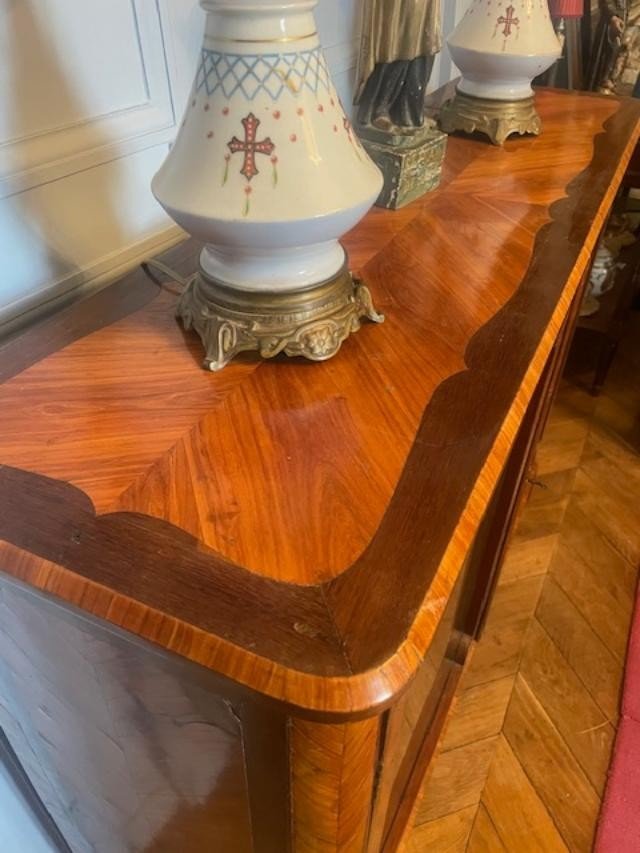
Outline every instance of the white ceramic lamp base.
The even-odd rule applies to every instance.
[[[242,247],[206,245],[201,254],[200,264],[203,274],[221,283],[248,292],[280,292],[300,290],[329,279],[340,271],[345,264],[346,254],[340,243],[336,240],[302,247],[249,249]]]
[[[264,355],[272,353],[259,333],[251,343],[237,327],[237,345],[218,347],[222,355],[210,354],[212,336],[229,336],[229,305],[240,307],[243,323],[253,312],[256,328],[264,324],[265,306],[277,302],[285,307],[308,299],[310,313],[319,311],[318,290],[329,282],[344,281],[345,253],[338,240],[363,217],[380,193],[383,177],[361,145],[350,124],[331,79],[319,42],[312,12],[316,0],[200,0],[208,14],[199,67],[182,125],[171,151],[152,183],[153,193],[172,218],[204,244],[199,277],[184,299],[180,315],[203,336],[209,366],[220,367],[238,349],[255,348]],[[358,303],[360,291],[353,284],[332,290],[334,300],[342,293],[344,311]],[[285,311],[289,317],[289,337],[301,333],[293,311]],[[311,359],[313,347],[302,346],[300,352]],[[360,323],[351,322],[341,326],[354,331]],[[218,333],[210,330],[219,321]],[[291,343],[283,351],[293,353]]]

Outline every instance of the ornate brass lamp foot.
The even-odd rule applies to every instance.
[[[199,272],[192,280],[178,303],[177,314],[186,329],[195,329],[202,340],[205,350],[204,367],[213,371],[222,370],[239,352],[257,350],[263,358],[271,358],[282,352],[290,356],[301,356],[314,361],[327,360],[337,353],[345,339],[360,328],[362,317],[380,324],[384,318],[375,311],[369,289],[353,277],[345,266],[335,277],[310,289],[285,293],[244,291],[224,285]]]
[[[542,127],[541,120],[535,108],[534,97],[511,101],[502,101],[469,96],[457,90],[455,96],[442,106],[439,118],[441,129],[448,134],[458,130],[470,133],[477,131],[487,135],[494,144],[501,145],[512,133],[540,135]]]

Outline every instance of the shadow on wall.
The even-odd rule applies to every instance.
[[[0,338],[21,323],[19,318],[10,324],[2,324],[2,315],[15,316],[33,306],[35,291],[47,286],[47,299],[57,298],[78,281],[73,276],[80,272],[80,267],[69,248],[74,243],[68,227],[79,216],[73,190],[73,175],[58,180],[47,183],[45,193],[40,186],[0,198],[0,257],[4,258],[3,276],[0,282]],[[24,131],[33,121],[34,102],[27,104],[21,83],[37,71],[42,84],[42,109],[50,92],[55,94],[56,110],[62,115],[81,115],[89,112],[74,90],[74,81],[66,78],[60,67],[57,50],[62,49],[53,43],[43,4],[33,0],[9,0],[2,13],[0,43],[4,43],[3,61],[4,90],[0,104],[6,129],[4,142],[17,142],[29,135]],[[117,187],[113,167],[108,171],[98,167],[93,169],[92,182],[96,208],[101,210],[101,227],[122,238],[115,198]],[[98,147],[110,141],[86,124],[86,149]],[[4,175],[20,173],[21,163],[8,164]],[[99,33],[97,38],[96,53],[100,52]]]

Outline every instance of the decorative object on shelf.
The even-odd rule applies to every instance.
[[[607,94],[640,97],[640,0],[599,0],[598,19],[589,62],[589,88]]]
[[[562,49],[562,61],[555,64],[549,71],[544,84],[554,86],[564,86],[569,89],[575,89],[579,90],[583,88],[583,68],[581,23],[584,13],[584,0],[549,0],[549,7],[552,21]]]
[[[192,92],[174,146],[151,184],[155,197],[175,221],[188,232],[205,243],[198,270],[179,302],[178,313],[187,328],[195,328],[205,344],[205,367],[220,370],[241,350],[257,350],[265,358],[283,352],[319,361],[333,356],[348,335],[358,329],[363,316],[380,323],[365,285],[351,278],[339,238],[362,218],[380,193],[383,178],[355,135],[332,82],[318,39],[313,12],[316,0],[200,0],[207,14],[203,47]]]
[[[632,229],[632,225],[625,214],[610,217],[606,232],[600,240],[596,251],[582,305],[579,313],[580,317],[588,317],[597,313],[600,307],[599,299],[614,286],[616,273],[620,266],[618,259],[622,250],[634,244],[637,238]]]
[[[622,38],[626,24],[628,9],[628,0],[597,0],[596,9],[589,7],[589,21],[593,22],[595,13],[597,19],[588,64],[588,88],[592,90],[610,94],[614,92],[615,86],[613,80],[622,46]]]
[[[432,72],[435,57],[441,48],[441,0],[364,0],[362,38],[358,69],[358,84],[355,101],[357,105],[357,131],[366,149],[384,174],[384,186],[376,204],[395,209],[405,205],[438,186],[446,147],[446,137],[424,113],[425,92]]]
[[[447,41],[452,58],[463,74],[455,96],[441,107],[440,122],[442,129],[448,133],[458,130],[469,132],[478,131],[486,135],[496,144],[502,144],[510,134],[541,133],[541,122],[535,107],[531,81],[548,68],[560,56],[561,47],[551,22],[547,0],[514,0],[497,3],[493,0],[472,0],[467,11]]]

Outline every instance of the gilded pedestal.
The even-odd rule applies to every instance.
[[[534,97],[510,101],[503,101],[469,96],[457,89],[455,96],[444,104],[440,113],[440,127],[446,133],[461,131],[468,133],[479,132],[485,134],[494,144],[502,145],[507,138],[514,133],[539,135],[542,129],[541,120],[535,108]]]
[[[204,367],[213,371],[222,370],[239,352],[257,350],[262,358],[271,358],[283,352],[289,356],[302,356],[313,361],[327,360],[337,353],[345,339],[360,328],[363,317],[379,324],[385,318],[375,311],[369,289],[354,278],[345,266],[335,277],[311,288],[299,291],[275,292],[245,291],[216,282],[201,271],[191,280],[178,305],[177,314],[186,328],[197,331],[205,347]]]
[[[440,182],[442,165],[446,149],[447,136],[436,128],[434,123],[428,121],[423,128],[417,130],[412,128],[410,133],[388,132],[369,127],[357,130],[368,154],[383,173],[384,185],[376,204],[382,207],[393,209],[401,208],[437,187]]]

